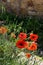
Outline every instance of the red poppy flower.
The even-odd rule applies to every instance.
[[[34,41],[37,41],[38,37],[38,35],[36,34],[30,34],[30,39]]]
[[[28,44],[23,40],[18,40],[16,44],[17,47],[23,49],[21,48],[26,48]]]
[[[19,34],[19,38],[24,39],[28,38],[27,37],[27,34],[22,32],[22,33]]]
[[[30,53],[26,53],[25,56],[28,58],[30,58],[31,54]]]
[[[30,47],[26,48],[31,51],[37,50],[37,44],[35,42],[31,44]]]

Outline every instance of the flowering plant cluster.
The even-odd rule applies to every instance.
[[[24,53],[24,56],[28,59],[32,56],[37,49],[38,45],[37,44],[38,35],[33,33],[30,33],[29,35],[23,32],[20,32],[18,36],[17,36],[12,32],[10,35],[11,38],[14,38],[15,41],[13,42],[14,44],[15,49],[19,50],[18,51],[15,55],[16,57],[20,56],[21,52],[22,54]],[[6,35],[6,34],[8,31],[8,29],[4,27],[0,27],[0,34],[5,35]],[[13,57],[13,56],[12,55],[12,57]],[[18,57],[18,59],[19,59],[19,58]],[[23,53],[22,53],[22,52],[23,52]]]
[[[16,44],[16,48],[17,47],[21,49],[27,49],[27,50],[32,52],[37,50],[37,43],[36,42],[38,38],[38,35],[31,33],[29,37],[28,37],[26,33],[21,32],[18,37],[19,37],[19,39]],[[31,54],[29,52],[25,52],[25,56],[28,58],[30,58]],[[28,39],[30,41],[25,40]]]

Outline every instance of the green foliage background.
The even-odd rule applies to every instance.
[[[13,14],[13,13],[4,12],[2,13],[0,12],[0,21],[4,21],[3,23],[2,22],[0,23],[0,26],[4,26],[7,27],[9,29],[9,32],[7,34],[8,35],[8,39],[9,39],[10,35],[11,32],[14,32],[17,36],[20,32],[26,32],[26,33],[30,33],[32,31],[35,33],[38,34],[39,38],[37,42],[38,42],[38,45],[40,45],[38,46],[39,49],[43,50],[43,19],[40,18],[35,16],[26,16],[24,17],[24,16],[22,16],[21,17]],[[12,45],[12,44],[15,40],[14,40],[10,38],[10,41],[7,40],[4,38],[5,37],[0,35],[0,65],[20,65],[18,63],[16,63],[17,61],[16,60],[14,61],[15,55],[14,55],[14,58],[12,58],[12,54],[15,54],[15,52],[14,51],[15,49],[13,50],[14,47],[14,44]],[[13,46],[13,48],[10,47]],[[14,41],[12,42],[12,40]],[[18,51],[16,50],[16,51]],[[11,43],[12,42],[12,43]],[[16,63],[16,64],[15,63]]]
[[[2,12],[4,13],[0,13],[0,21],[4,21],[4,23],[2,24],[1,22],[0,25],[3,25],[3,24],[8,27],[9,29],[10,27],[9,34],[14,31],[14,32],[16,35],[23,31],[23,32],[30,33],[32,31],[37,34],[39,35],[38,43],[41,49],[42,47],[43,49],[43,19],[39,18],[41,17],[34,16],[30,16],[22,17],[24,16],[21,17],[7,12]]]

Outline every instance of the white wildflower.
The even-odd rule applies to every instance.
[[[40,65],[43,65],[43,62],[41,62]]]
[[[19,64],[21,61],[22,64],[26,62],[28,59],[25,57],[21,57],[23,58],[19,58],[18,60]]]
[[[26,53],[22,52],[17,55],[19,56],[24,56],[25,54]]]

